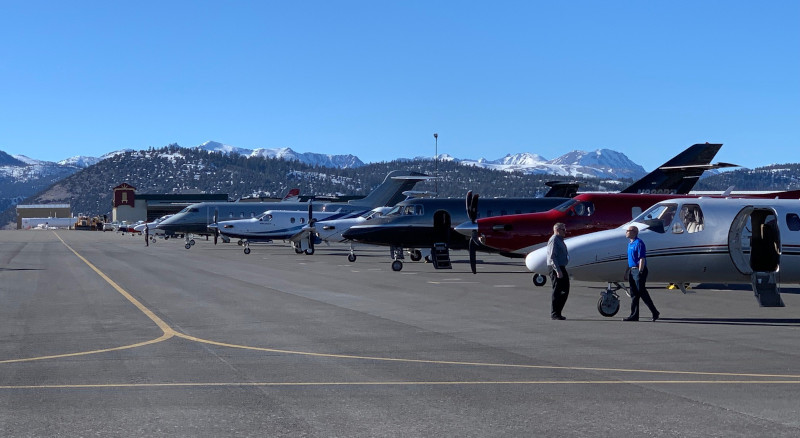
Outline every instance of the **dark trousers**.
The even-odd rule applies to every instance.
[[[569,294],[570,284],[569,277],[565,268],[561,267],[562,278],[558,278],[554,269],[550,271],[550,276],[552,287],[552,299],[551,316],[560,316],[567,300]]]
[[[637,319],[639,318],[639,300],[641,299],[649,309],[653,315],[659,314],[646,288],[646,282],[648,271],[647,266],[641,271],[637,268],[631,268],[629,276],[629,283],[631,296],[632,300],[631,305],[631,311],[630,318]]]

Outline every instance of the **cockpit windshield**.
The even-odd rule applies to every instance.
[[[271,221],[272,219],[272,215],[268,210],[255,218],[259,220],[260,221]]]
[[[579,201],[572,199],[570,199],[559,205],[554,208],[556,210],[561,212],[565,212],[566,211],[571,207],[579,202]]]
[[[666,228],[671,224],[677,210],[677,204],[657,204],[642,213],[633,220],[636,222],[647,223],[660,222],[663,227]]]

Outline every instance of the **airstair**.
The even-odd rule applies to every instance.
[[[449,250],[446,243],[435,243],[432,251],[431,256],[433,263],[435,269],[452,269],[451,262],[449,254]]]
[[[755,296],[761,307],[784,307],[784,304],[780,296],[779,288],[776,279],[776,272],[754,272],[751,276],[752,285]]]

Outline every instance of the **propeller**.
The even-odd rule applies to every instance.
[[[476,226],[472,231],[468,246],[469,254],[470,267],[473,274],[477,274],[476,267],[476,252],[479,245],[478,238],[478,230]],[[466,196],[466,204],[467,214],[472,224],[476,224],[478,212],[478,203],[479,195],[469,191]]]
[[[313,206],[311,201],[309,199],[308,214],[308,221],[307,221],[309,229],[308,242],[309,253],[313,254],[314,250],[315,232],[314,226],[317,219],[313,218]]]
[[[215,226],[214,231],[214,245],[217,245],[218,241],[218,238],[220,233],[218,227],[218,209],[215,209],[214,214],[214,222],[213,222]]]

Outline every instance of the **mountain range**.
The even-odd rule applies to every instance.
[[[299,187],[304,194],[330,195],[345,194],[364,194],[379,183],[389,170],[404,169],[432,173],[438,168],[442,183],[417,186],[424,190],[437,191],[440,196],[462,196],[468,189],[478,190],[486,196],[534,196],[543,192],[544,181],[555,179],[581,179],[584,190],[617,190],[623,182],[639,178],[647,172],[620,152],[601,148],[592,152],[574,151],[551,160],[532,153],[510,154],[495,160],[472,160],[443,155],[435,163],[431,156],[366,164],[353,155],[331,155],[295,152],[289,148],[269,149],[245,149],[214,142],[207,142],[199,146],[184,148],[174,144],[158,149],[115,151],[99,157],[71,157],[57,163],[37,160],[21,155],[12,156],[0,151],[0,226],[14,219],[14,205],[21,203],[71,203],[76,213],[104,214],[110,211],[110,189],[123,182],[131,183],[142,193],[175,193],[189,190],[210,193],[227,193],[233,199],[251,196],[279,196],[291,187]],[[742,190],[775,190],[797,188],[798,165],[780,165],[762,169],[734,171],[700,180],[698,190],[723,190],[732,184]]]

